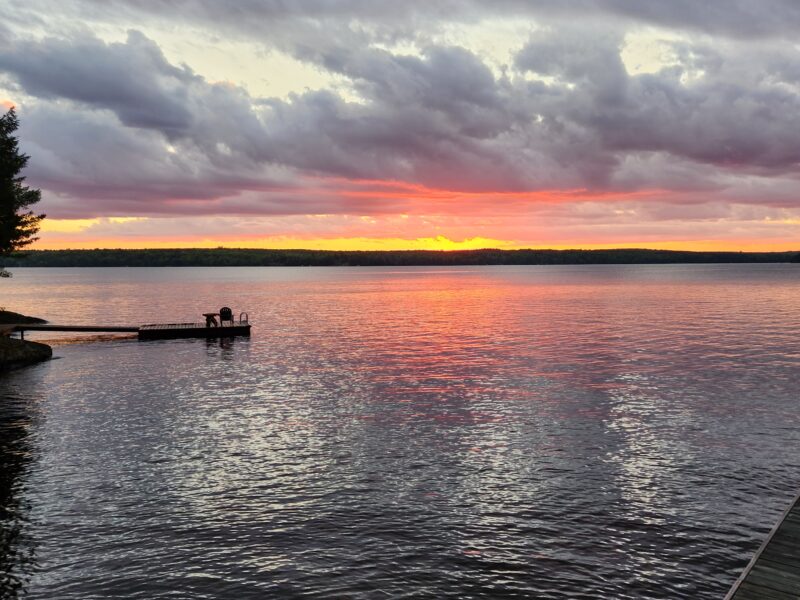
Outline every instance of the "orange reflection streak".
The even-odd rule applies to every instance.
[[[358,297],[342,298],[343,304],[358,303],[362,308],[360,313],[354,309],[341,310],[344,331],[358,331],[358,342],[352,345],[353,351],[369,356],[371,360],[363,362],[362,373],[380,392],[376,397],[376,404],[384,397],[391,397],[395,406],[392,410],[375,410],[365,417],[366,422],[390,419],[394,424],[428,420],[440,427],[489,424],[505,420],[505,416],[483,403],[498,392],[490,377],[502,364],[498,359],[496,342],[504,325],[503,313],[498,313],[497,307],[509,293],[509,288],[480,276],[465,278],[463,272],[431,271],[404,272],[400,270],[377,282],[365,282]],[[367,325],[361,317],[366,307],[373,316]]]

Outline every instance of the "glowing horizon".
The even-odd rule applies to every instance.
[[[311,239],[284,237],[261,239],[232,240],[227,238],[191,240],[161,239],[146,240],[118,238],[114,239],[96,238],[83,242],[53,237],[51,241],[39,241],[30,248],[43,250],[88,249],[211,249],[218,248],[241,249],[328,250],[359,251],[433,250],[440,251],[494,249],[507,250],[530,249],[552,249],[556,250],[579,249],[638,249],[743,252],[773,252],[800,251],[800,243],[792,240],[765,243],[759,240],[738,241],[734,243],[717,240],[632,241],[597,243],[534,244],[478,237],[457,240],[440,235],[435,237],[411,239],[393,238],[319,238]]]

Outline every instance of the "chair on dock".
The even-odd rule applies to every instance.
[[[234,323],[232,309],[228,307],[223,307],[219,309],[220,325],[225,327],[226,323],[230,326],[234,326]]]

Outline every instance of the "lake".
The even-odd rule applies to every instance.
[[[141,341],[126,335],[29,334],[53,344],[56,360],[0,376],[0,581],[5,597],[44,599],[142,598],[721,598],[800,487],[800,265],[556,266],[433,268],[285,268],[19,269],[0,285],[0,306],[66,324],[134,324],[201,320],[200,314],[227,305],[250,314],[251,339]]]

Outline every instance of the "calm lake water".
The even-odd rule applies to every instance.
[[[55,361],[0,376],[0,596],[42,599],[144,598],[721,598],[800,486],[800,265],[670,265],[437,268],[300,268],[18,269],[0,285],[0,305],[57,322],[119,324],[188,320],[224,305],[250,312],[252,339],[141,342],[126,336],[30,336],[54,341]]]

